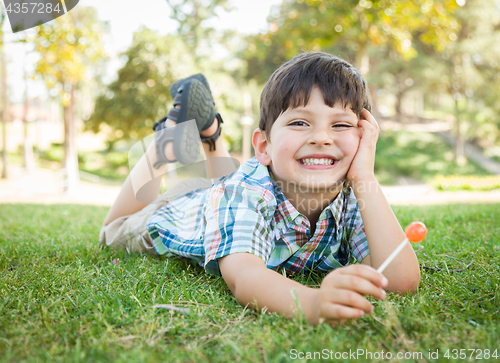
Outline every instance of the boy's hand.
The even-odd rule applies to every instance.
[[[357,152],[352,162],[349,170],[347,174],[347,180],[350,182],[354,182],[368,180],[374,177],[374,169],[376,145],[380,131],[377,121],[375,119],[368,110],[364,109],[361,113],[362,118],[358,122],[358,126],[360,129],[361,136]]]
[[[329,273],[322,281],[318,296],[313,307],[316,311],[317,317],[317,323],[334,323],[340,320],[359,318],[365,314],[373,312],[373,307],[365,297],[366,295],[370,295],[380,300],[384,299],[386,295],[382,288],[387,286],[388,282],[386,278],[371,267],[364,265],[352,265],[347,267],[339,268]]]

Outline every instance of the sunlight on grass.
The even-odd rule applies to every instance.
[[[429,182],[438,175],[477,175],[481,176],[490,174],[478,165],[470,161],[464,166],[460,166],[450,160],[453,150],[440,137],[433,133],[427,132],[389,131],[386,130],[381,133],[377,145],[375,171],[377,177],[381,184],[394,184],[398,177],[404,176],[413,178],[425,182]]]
[[[491,191],[500,189],[500,176],[468,176],[456,175],[446,176],[438,175],[431,181],[431,185],[438,190],[447,191]]]

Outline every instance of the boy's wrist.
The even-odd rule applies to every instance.
[[[302,312],[309,323],[314,326],[318,325],[319,321],[319,302],[320,290],[312,288],[307,288],[305,292],[300,301]]]

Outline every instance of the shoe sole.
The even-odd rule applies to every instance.
[[[209,93],[212,100],[213,102],[213,98],[212,96],[210,87],[208,83],[208,82],[203,74],[199,73],[183,79],[179,80],[175,82],[170,86],[169,91],[172,97],[173,98],[174,98],[178,91],[179,87],[187,81],[190,80],[195,79],[199,81],[205,86]]]
[[[199,132],[204,130],[211,126],[216,114],[215,109],[210,93],[202,83],[196,79],[192,79],[183,83],[183,95],[181,102],[181,106],[176,125],[174,141],[174,152],[178,161],[185,165],[196,162],[199,156],[200,150],[199,144],[200,140]],[[195,122],[186,122],[194,119]],[[183,97],[187,94],[188,97]]]

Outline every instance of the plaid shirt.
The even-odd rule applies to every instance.
[[[268,268],[280,271],[284,269],[289,273],[296,273],[306,270],[328,271],[363,259],[369,253],[367,240],[357,202],[351,188],[345,186],[332,203],[323,210],[317,222],[315,232],[312,237],[309,220],[290,203],[268,171],[267,167],[259,163],[255,157],[243,164],[237,170],[209,188],[196,190],[178,197],[156,212],[149,221],[148,228],[157,252],[169,256],[182,256],[196,260],[208,273],[220,276],[217,259],[233,253],[246,252],[259,256],[266,264]]]

